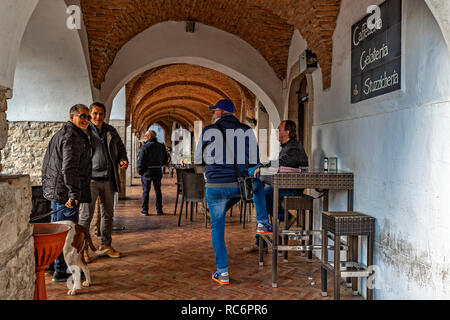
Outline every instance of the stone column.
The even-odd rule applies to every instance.
[[[127,143],[126,138],[126,121],[124,120],[111,120],[109,124],[115,127],[119,134],[126,148]],[[119,199],[125,199],[126,197],[126,171],[122,170],[120,170],[121,190],[119,194]],[[130,156],[128,153],[127,155],[130,162],[131,160],[130,161]]]
[[[34,296],[35,266],[33,228],[29,221],[30,213],[32,208],[31,199],[31,186],[29,176],[22,176],[0,175],[0,300],[31,300]]]
[[[0,152],[5,146],[7,141],[8,133],[8,123],[6,119],[7,101],[6,103],[7,98],[10,98],[10,90],[6,88],[0,86]],[[0,155],[0,172],[2,172],[1,156],[1,152]]]

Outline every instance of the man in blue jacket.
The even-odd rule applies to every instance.
[[[224,236],[225,232],[225,213],[241,199],[234,162],[236,162],[240,177],[248,176],[248,169],[259,163],[258,146],[253,130],[248,126],[242,123],[233,115],[235,108],[231,100],[220,100],[215,106],[209,107],[213,112],[213,124],[204,128],[195,154],[195,164],[206,164],[206,200],[211,214],[211,228],[212,242],[216,260],[217,271],[213,272],[212,279],[222,284],[229,284],[229,279],[227,253]]]
[[[156,132],[152,130],[148,130],[145,135],[147,141],[142,147],[138,159],[138,172],[141,176],[143,190],[142,203],[142,215],[148,216],[149,202],[149,194],[152,181],[155,190],[157,215],[163,215],[161,184],[162,176],[162,167],[168,163],[168,157],[165,145],[158,142]]]

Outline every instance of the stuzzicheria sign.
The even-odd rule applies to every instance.
[[[355,103],[391,92],[401,89],[401,40],[402,0],[388,0],[378,7],[373,5],[373,12],[357,23],[352,26],[352,46],[351,79],[352,83],[351,92],[351,103]]]

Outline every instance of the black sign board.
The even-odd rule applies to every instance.
[[[380,20],[374,19],[374,15],[370,14],[354,25],[352,27],[352,46],[351,79],[352,83],[351,92],[351,104],[355,103],[391,92],[401,89],[401,38],[402,4],[402,0],[388,0],[380,5]]]

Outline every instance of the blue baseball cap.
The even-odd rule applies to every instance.
[[[219,109],[232,113],[234,113],[235,108],[233,103],[232,101],[228,99],[224,99],[217,102],[215,106],[212,106],[208,108],[211,110]]]

